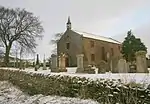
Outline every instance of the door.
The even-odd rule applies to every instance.
[[[67,68],[68,66],[69,68],[69,58],[67,56],[65,61],[67,61],[65,63]]]

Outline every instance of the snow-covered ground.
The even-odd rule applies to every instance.
[[[38,95],[30,96],[22,92],[15,87],[11,84],[5,81],[4,82],[0,82],[0,104],[72,104],[98,104],[98,103],[91,100],[82,100],[78,98],[71,98],[55,96],[50,96]],[[89,74],[77,73],[71,72],[71,68],[70,67],[70,71],[66,72],[56,73],[53,72],[53,73],[49,70],[42,70],[42,68],[35,72],[33,68],[28,68],[24,70],[21,71],[24,71],[28,73],[38,73],[51,76],[52,75],[59,75],[63,76],[66,75],[72,77],[76,76],[81,77],[85,77],[93,80],[100,79],[121,79],[122,82],[127,83],[132,81],[139,83],[143,83],[147,85],[150,84],[150,74],[148,73],[114,73],[96,74]],[[18,70],[20,69],[10,68],[0,68],[0,69],[13,70]]]
[[[98,103],[91,100],[82,100],[78,98],[69,98],[65,97],[53,96],[45,96],[40,94],[38,95],[30,96],[26,94],[21,91],[16,87],[6,81],[2,81],[4,82],[0,82],[0,104],[98,104]]]
[[[124,83],[134,82],[133,81],[137,83],[141,83],[150,84],[150,73],[110,73],[108,72],[104,74],[92,74],[78,73],[74,73],[75,68],[73,68],[72,67],[73,72],[70,71],[71,69],[72,68],[67,68],[70,70],[67,72],[63,72],[57,73],[52,72],[49,70],[42,70],[42,68],[37,71],[33,71],[35,70],[32,68],[28,68],[24,70],[21,71],[25,71],[29,73],[40,73],[46,75],[63,75],[61,76],[65,75],[73,77],[76,76],[81,77],[85,77],[93,80],[100,79],[100,78],[103,79],[122,79],[120,80]],[[4,69],[14,70],[18,70],[20,69],[10,68],[1,68]]]

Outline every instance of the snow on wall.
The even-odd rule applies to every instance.
[[[27,69],[21,71],[24,71],[28,73],[34,73],[46,75],[51,75],[49,76],[54,75],[66,76],[75,77],[83,77],[88,78],[92,80],[103,79],[113,79],[117,80],[120,79],[123,83],[127,83],[134,82],[143,84],[143,83],[147,85],[150,84],[150,74],[148,73],[110,73],[108,72],[104,74],[93,74],[77,73],[73,73],[75,72],[70,70],[72,69],[75,70],[75,68],[69,68],[69,71],[68,72],[64,72],[56,73],[52,72],[49,70],[42,70],[42,68],[37,71],[33,71],[35,70],[32,68],[31,69],[27,68]],[[0,68],[3,69],[14,70],[18,70],[20,69],[10,68]]]

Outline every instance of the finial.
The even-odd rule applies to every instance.
[[[70,16],[68,16],[68,20],[66,26],[67,24],[67,30],[71,30],[71,25]]]
[[[68,16],[68,20],[67,24],[71,24],[70,17],[71,16]]]

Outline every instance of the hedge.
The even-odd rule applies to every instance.
[[[122,83],[118,80],[108,80],[104,79],[92,80],[84,78],[76,77],[53,75],[50,74],[45,76],[46,75],[41,74],[29,73],[22,71],[16,70],[12,70],[0,69],[0,79],[1,81],[6,80],[10,81],[10,82],[19,87],[22,91],[26,92],[31,95],[39,94],[48,95],[55,95],[69,97],[76,97],[84,99],[92,99],[101,103],[112,104],[117,104],[115,103],[124,104],[149,104],[150,100],[150,90],[147,88],[145,89],[141,87],[137,84],[134,84],[134,86],[131,86],[131,84],[126,84],[126,85]]]

